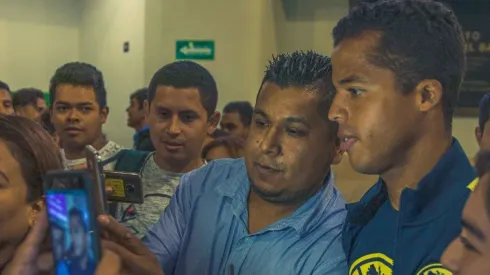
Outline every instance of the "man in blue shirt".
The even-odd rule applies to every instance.
[[[309,274],[345,275],[347,271],[344,252],[341,243],[341,231],[345,217],[344,201],[334,185],[330,166],[339,162],[341,158],[337,137],[337,124],[328,120],[325,110],[330,106],[332,89],[330,63],[330,58],[311,52],[296,52],[290,55],[279,55],[272,60],[267,68],[256,102],[249,135],[247,140],[244,159],[214,161],[203,167],[183,176],[180,184],[158,223],[151,228],[143,241],[157,257],[166,275],[205,274],[216,275],[227,274]]]
[[[458,141],[452,137],[451,122],[465,68],[464,40],[461,27],[452,11],[441,3],[428,0],[387,0],[360,4],[339,21],[333,32],[335,48],[332,53],[333,81],[337,91],[329,113],[329,118],[339,123],[339,136],[342,142],[341,148],[349,154],[350,163],[358,173],[379,175],[380,179],[364,196],[360,202],[348,206],[348,215],[343,238],[351,275],[384,274],[408,275],[421,274],[452,274],[438,263],[443,250],[461,231],[460,215],[470,191],[467,187],[476,175]]]

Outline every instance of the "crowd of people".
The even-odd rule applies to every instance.
[[[112,204],[109,213],[98,217],[104,253],[96,268],[95,274],[288,274],[375,275],[484,274],[490,270],[490,149],[489,139],[490,94],[482,98],[475,136],[482,149],[472,164],[456,138],[452,137],[452,120],[466,66],[462,29],[454,13],[443,4],[430,0],[386,0],[373,3],[361,3],[340,20],[333,30],[334,49],[330,57],[311,51],[298,51],[274,56],[267,65],[254,106],[247,102],[231,102],[220,112],[216,110],[219,95],[215,79],[203,66],[191,61],[179,61],[168,64],[156,71],[147,88],[138,89],[129,98],[127,125],[135,129],[133,149],[123,148],[102,131],[110,112],[102,72],[91,64],[76,62],[65,64],[55,71],[49,85],[50,102],[45,102],[43,93],[33,88],[22,89],[12,94],[7,84],[0,83],[0,275],[44,274],[54,268],[51,254],[61,252],[47,245],[44,237],[48,226],[43,198],[42,178],[47,171],[59,169],[86,169],[85,146],[92,145],[104,159],[104,169],[140,173],[144,190],[144,202],[140,204]],[[379,180],[357,203],[347,204],[336,187],[331,166],[340,163],[343,154],[348,154],[350,163],[357,172],[379,176]]]

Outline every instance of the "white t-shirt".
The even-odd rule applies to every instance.
[[[112,141],[110,141],[98,151],[103,161],[112,157],[124,148],[120,145],[119,145]],[[87,166],[86,162],[86,158],[82,158],[78,159],[70,160],[66,158],[65,153],[63,149],[61,149],[61,153],[63,160],[64,169],[71,170],[83,169]],[[110,170],[110,171],[114,169],[115,162],[110,162],[102,168],[105,170]]]

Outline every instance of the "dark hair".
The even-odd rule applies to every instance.
[[[97,102],[101,108],[107,107],[107,93],[106,91],[102,73],[94,66],[86,63],[78,62],[72,62],[64,65],[57,69],[50,81],[50,86],[49,90],[50,96],[50,105],[52,105],[55,100],[57,86],[61,84],[68,84],[76,86],[84,86],[93,87]]]
[[[30,105],[36,106],[37,104],[37,100],[40,99],[45,99],[43,92],[41,90],[34,88],[23,88],[13,93],[13,105],[14,109],[16,109],[20,107],[24,107]]]
[[[318,112],[323,118],[335,127],[333,132],[337,137],[337,131],[338,123],[328,120],[328,111],[332,103],[333,97],[335,94],[335,89],[332,82],[332,77],[331,62],[330,58],[312,51],[302,52],[304,51],[297,51],[290,54],[280,54],[274,57],[269,63],[265,71],[265,74],[260,88],[267,82],[274,83],[283,89],[289,87],[297,87],[306,89],[319,94],[319,99]],[[257,96],[258,100],[260,94],[260,90]]]
[[[249,102],[245,101],[239,101],[235,102],[231,102],[226,105],[223,110],[224,113],[228,113],[237,112],[243,125],[248,126],[250,126],[252,118],[253,112],[253,108],[251,104]]]
[[[490,150],[480,150],[480,151],[477,155],[475,167],[476,167],[478,176],[480,179],[486,174],[490,173]],[[487,214],[488,215],[490,216],[490,186],[486,186],[486,191],[485,206]],[[482,184],[480,181],[478,184]]]
[[[230,154],[231,158],[240,158],[241,156],[240,152],[244,147],[244,145],[243,140],[237,137],[231,136],[226,136],[228,137],[223,137],[215,139],[211,141],[202,149],[202,153],[201,155],[203,159],[206,159],[206,155],[214,148],[223,146],[227,149]]]
[[[41,118],[40,120],[41,124],[46,131],[50,134],[53,135],[55,132],[55,128],[51,121],[51,116],[49,111],[47,110],[41,114]]]
[[[217,129],[210,135],[211,137],[216,139],[217,138],[230,136],[230,134],[229,133],[225,131],[220,129]]]
[[[143,88],[139,89],[130,95],[130,99],[136,99],[137,103],[138,101],[139,109],[141,109],[143,108],[143,104],[145,100],[148,100],[148,96],[149,92],[148,93],[148,88]]]
[[[40,199],[43,194],[43,177],[49,170],[59,170],[63,168],[61,155],[58,147],[55,143],[50,135],[37,123],[21,116],[8,116],[0,114],[0,140],[6,143],[9,150],[12,155],[20,165],[23,177],[27,184],[28,192],[27,201],[30,203]]]
[[[155,96],[156,92],[158,86],[171,86],[178,89],[195,88],[199,91],[201,102],[208,115],[208,118],[215,112],[218,98],[218,93],[216,83],[209,71],[202,66],[192,61],[177,61],[164,66],[157,71],[152,78],[148,89],[149,91],[149,103],[151,103]]]
[[[79,219],[80,223],[85,231],[86,232],[88,232],[88,227],[84,220],[83,213],[81,210],[75,207],[74,207],[70,209],[68,214],[69,218],[71,218],[75,217]]]
[[[442,106],[446,128],[451,128],[454,109],[457,102],[460,88],[466,67],[466,62],[464,50],[464,39],[461,26],[453,12],[447,7],[441,3],[428,0],[386,0],[373,3],[362,2],[350,10],[348,15],[342,18],[333,29],[334,46],[346,39],[357,37],[369,31],[378,32],[380,36],[377,44],[373,50],[367,57],[370,63],[376,66],[389,69],[395,74],[396,81],[401,93],[410,93],[421,80],[428,79],[435,79],[441,83],[443,92],[442,97]]]
[[[6,90],[10,93],[11,92],[10,88],[8,84],[2,81],[0,81],[0,89],[2,89]]]
[[[485,125],[488,120],[489,120],[490,116],[490,92],[489,92],[484,95],[480,101],[479,106],[479,115],[478,122],[480,129],[483,134],[485,126]]]

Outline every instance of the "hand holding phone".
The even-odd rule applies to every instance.
[[[109,201],[118,202],[132,203],[137,204],[143,204],[144,198],[142,183],[140,175],[136,173],[121,172],[115,171],[103,171],[105,183],[105,187],[106,186],[110,188],[111,192],[107,193],[107,197]]]

